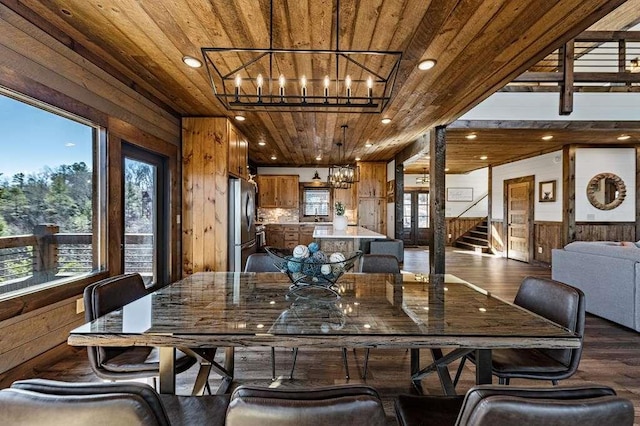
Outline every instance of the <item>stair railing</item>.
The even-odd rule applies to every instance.
[[[471,204],[463,211],[454,218],[450,221],[453,222],[458,219],[464,214],[479,203],[479,202],[488,197],[488,192],[487,192],[476,200],[476,201]]]

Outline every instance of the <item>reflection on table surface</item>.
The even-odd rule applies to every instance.
[[[573,334],[547,320],[492,296],[488,293],[451,275],[445,275],[442,284],[429,283],[412,274],[346,274],[338,281],[340,299],[319,288],[302,289],[290,293],[288,277],[280,273],[210,273],[195,274],[161,289],[135,302],[72,331],[68,343],[81,345],[94,344],[113,345],[124,344],[155,344],[189,342],[191,347],[200,343],[204,346],[216,343],[231,345],[268,345],[288,343],[295,347],[295,337],[324,336],[326,345],[341,347],[347,342],[363,346],[407,347],[408,343],[467,345],[472,343],[478,347],[513,347],[516,336],[523,347],[541,347],[560,346],[578,344]],[[92,337],[101,336],[100,343],[90,341]],[[499,338],[509,338],[509,343]]]

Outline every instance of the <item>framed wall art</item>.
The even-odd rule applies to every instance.
[[[473,188],[469,187],[470,188],[447,188],[447,201],[454,202],[469,202],[473,201]]]
[[[552,202],[556,201],[556,181],[549,181],[539,182],[539,202]]]

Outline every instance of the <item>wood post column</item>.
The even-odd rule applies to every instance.
[[[445,175],[446,145],[446,126],[436,126],[435,133],[430,139],[430,188],[429,192],[430,208],[429,222],[430,222],[431,233],[429,255],[430,276],[437,275],[443,275],[445,272],[445,251],[446,235],[445,212]]]

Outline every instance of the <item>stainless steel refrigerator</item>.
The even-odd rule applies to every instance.
[[[256,231],[255,227],[256,205],[255,201],[256,197],[255,185],[243,179],[230,178],[229,185],[229,271],[243,271],[249,255],[256,252]]]

